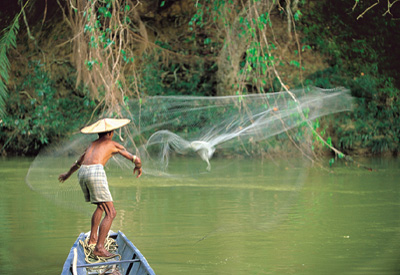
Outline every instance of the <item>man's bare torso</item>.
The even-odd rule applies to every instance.
[[[111,157],[116,154],[120,152],[120,150],[124,150],[124,147],[118,143],[106,138],[100,138],[93,142],[86,150],[82,164],[85,165],[101,164],[104,166]]]

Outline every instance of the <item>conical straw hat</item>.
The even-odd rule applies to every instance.
[[[104,118],[91,125],[87,126],[82,129],[81,130],[82,133],[86,134],[99,133],[111,131],[127,125],[130,121],[129,119],[120,119]]]

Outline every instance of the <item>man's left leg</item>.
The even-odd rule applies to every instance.
[[[101,209],[105,212],[105,216],[100,225],[99,229],[99,233],[96,247],[93,253],[98,256],[106,257],[110,257],[114,255],[106,250],[104,247],[105,240],[111,227],[113,221],[116,215],[116,212],[112,202],[102,202],[98,204]]]

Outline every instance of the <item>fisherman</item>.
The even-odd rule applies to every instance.
[[[91,230],[88,245],[96,245],[92,253],[97,256],[110,258],[115,256],[104,248],[105,241],[114,219],[116,215],[116,211],[113,204],[113,200],[109,189],[104,167],[108,160],[114,155],[119,154],[136,164],[132,174],[137,173],[137,179],[142,175],[142,166],[140,158],[130,153],[120,144],[112,140],[114,134],[114,130],[122,127],[129,123],[130,119],[116,119],[104,118],[93,124],[82,129],[81,132],[86,134],[97,133],[99,136],[97,140],[93,141],[90,145],[80,157],[72,166],[68,172],[64,173],[59,176],[59,181],[63,182],[69,178],[73,173],[79,169],[78,173],[78,177],[86,202],[90,202],[97,205],[97,207],[93,214],[91,222]],[[101,222],[101,219],[105,211],[105,216]]]

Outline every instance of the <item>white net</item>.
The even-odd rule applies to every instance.
[[[312,135],[309,130],[310,122],[320,117],[352,109],[353,100],[348,90],[341,88],[326,90],[314,88],[303,90],[295,90],[290,93],[284,92],[276,93],[217,97],[167,96],[150,97],[131,101],[123,108],[122,117],[131,119],[132,123],[116,131],[116,135],[121,137],[119,141],[127,150],[141,156],[144,175],[171,177],[192,176],[201,173],[212,173],[214,169],[223,169],[222,166],[213,166],[213,156],[228,159],[260,156],[262,160],[267,155],[272,161],[278,157],[284,157],[289,161],[293,155],[304,156],[308,159],[313,159],[313,153],[311,149]],[[62,204],[74,205],[74,200],[82,201],[79,186],[73,181],[57,184],[57,176],[68,169],[98,135],[85,135],[78,133],[62,144],[55,144],[39,154],[30,167],[26,180],[28,185],[34,190]],[[127,167],[132,168],[132,164],[121,158],[113,157],[107,166]],[[173,161],[187,159],[188,165],[173,166]],[[190,164],[202,162],[202,166]]]
[[[207,171],[211,169],[210,160],[214,154],[234,156],[243,155],[253,156],[257,154],[272,152],[284,155],[289,151],[293,153],[293,147],[299,148],[301,154],[309,154],[310,137],[307,133],[308,122],[320,117],[335,113],[351,110],[352,106],[352,99],[348,90],[342,88],[327,90],[313,88],[306,91],[302,90],[296,90],[289,93],[285,92],[266,94],[261,94],[218,97],[153,97],[130,103],[129,107],[130,113],[125,113],[133,122],[130,128],[133,132],[133,136],[142,138],[134,143],[139,144],[142,140],[141,156],[146,162],[147,172],[152,174],[152,170],[157,174],[167,171],[170,156],[177,154],[182,155],[194,153],[206,162]],[[284,133],[279,142],[268,140],[272,137],[276,137]],[[130,139],[126,144],[127,148],[131,148],[134,140]],[[282,146],[282,138],[287,140],[286,148]]]

